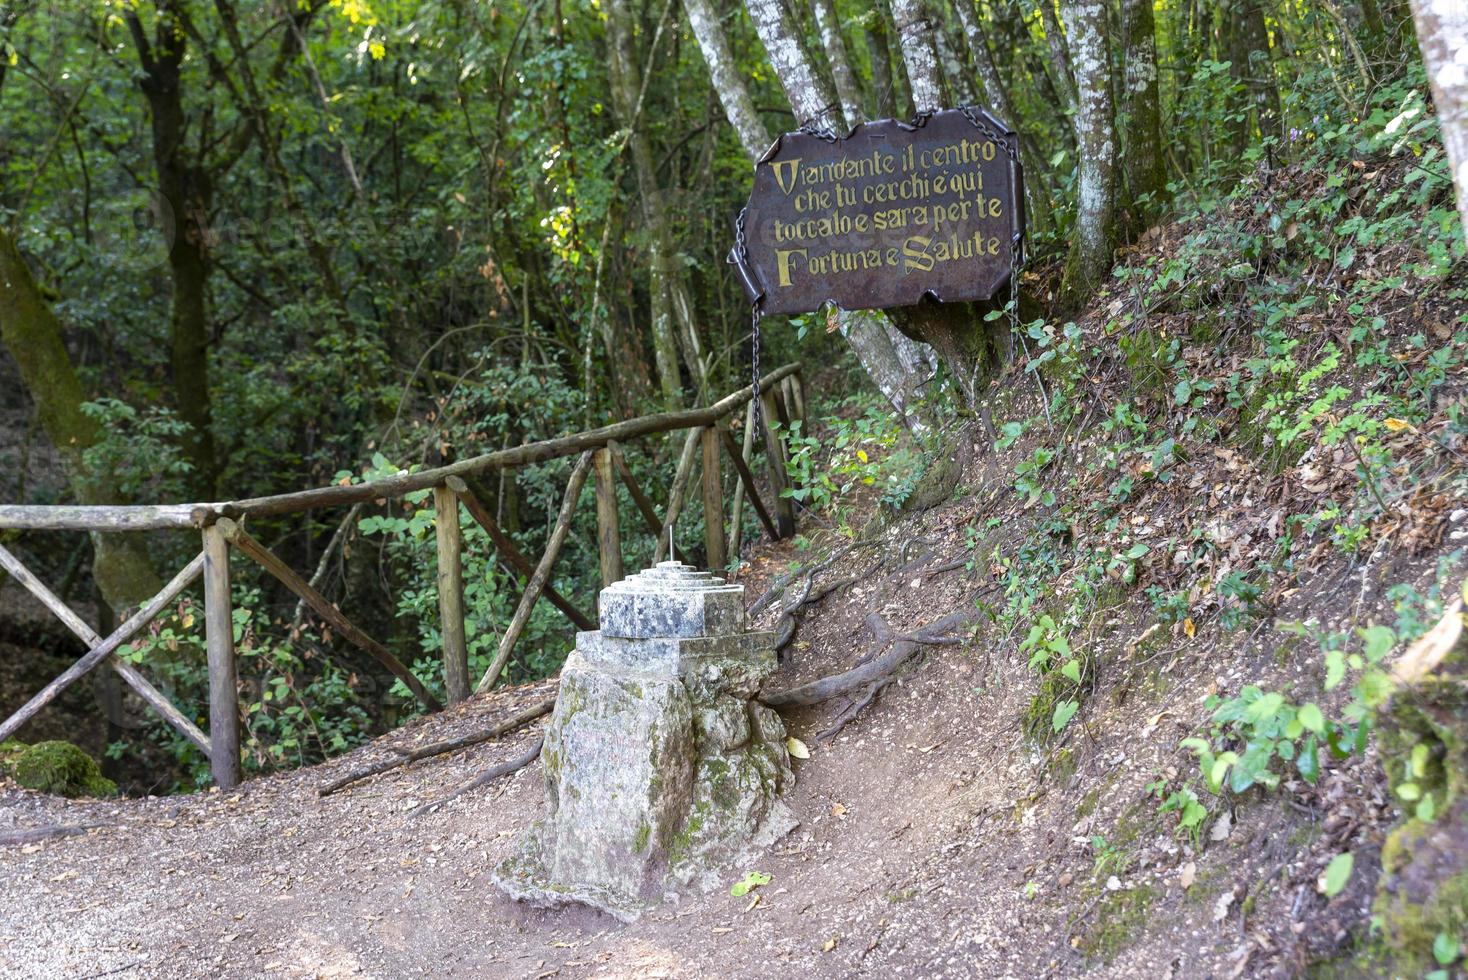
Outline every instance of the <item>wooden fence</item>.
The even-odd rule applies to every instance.
[[[393,653],[355,626],[321,593],[245,530],[247,519],[400,498],[425,489],[433,490],[444,687],[451,703],[467,698],[471,690],[464,621],[460,505],[486,532],[504,561],[528,580],[491,664],[474,689],[485,692],[500,678],[539,598],[546,598],[580,629],[595,629],[595,621],[549,585],[550,573],[568,537],[577,502],[589,477],[595,492],[600,573],[603,587],[624,577],[616,487],[620,478],[655,543],[655,561],[665,558],[696,461],[700,459],[707,565],[722,569],[728,557],[721,458],[726,455],[738,476],[730,520],[737,550],[743,500],[747,499],[771,538],[793,534],[795,513],[787,495],[786,447],[782,437],[791,422],[806,417],[800,364],[788,364],[762,377],[758,389],[771,497],[767,507],[751,469],[755,412],[750,388],[744,388],[707,407],[645,416],[592,430],[493,452],[445,466],[368,482],[228,502],[147,506],[0,506],[0,530],[109,532],[189,528],[202,535],[202,549],[162,590],[108,636],[102,638],[9,551],[0,546],[0,566],[31,592],[86,644],[88,652],[0,724],[2,742],[73,683],[104,661],[150,706],[209,757],[214,782],[224,791],[236,787],[241,779],[240,719],[229,579],[229,550],[244,554],[280,581],[339,635],[359,647],[401,680],[429,712],[443,706]],[[207,735],[131,665],[116,655],[200,576],[203,580],[209,688],[209,731]],[[499,526],[474,488],[482,474],[570,456],[578,457],[542,556],[533,565]],[[687,430],[662,517],[632,476],[622,446],[638,437]],[[743,407],[747,411],[742,446],[735,442],[728,420]]]

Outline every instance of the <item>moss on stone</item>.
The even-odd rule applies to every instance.
[[[1082,938],[1078,949],[1108,964],[1137,937],[1145,926],[1148,911],[1158,897],[1158,891],[1150,886],[1140,886],[1130,889],[1107,893],[1099,902],[1095,926]]]
[[[102,776],[97,762],[75,745],[64,741],[46,741],[30,746],[16,756],[13,765],[14,777],[19,784],[30,789],[71,797],[91,796],[96,797],[116,795],[117,784]]]
[[[641,854],[646,851],[650,840],[651,832],[651,825],[644,820],[639,826],[635,836],[633,849],[635,853]]]

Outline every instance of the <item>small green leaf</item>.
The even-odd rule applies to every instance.
[[[743,880],[733,885],[730,890],[731,897],[742,897],[755,888],[769,884],[773,878],[768,874],[756,871],[752,871],[747,873]]]
[[[1415,815],[1417,819],[1425,823],[1430,823],[1434,821],[1436,815],[1434,799],[1432,794],[1428,793],[1419,801],[1415,810]]]
[[[1409,782],[1404,782],[1397,786],[1395,792],[1402,800],[1409,802],[1418,800],[1421,796],[1421,792],[1420,788],[1417,784]]]
[[[1354,859],[1350,852],[1345,852],[1335,856],[1328,865],[1323,876],[1323,892],[1329,898],[1334,898],[1344,889],[1350,878],[1353,869]]]
[[[1310,732],[1318,734],[1324,732],[1325,724],[1323,715],[1319,707],[1312,702],[1304,705],[1300,708],[1297,717],[1301,725]]]
[[[1339,685],[1344,679],[1346,671],[1345,657],[1342,651],[1334,650],[1326,653],[1325,661],[1326,675],[1324,686],[1325,690],[1330,690]]]
[[[810,751],[804,742],[797,738],[791,736],[787,738],[786,746],[788,753],[792,758],[803,759],[810,759]]]
[[[1385,626],[1375,625],[1357,631],[1365,642],[1365,655],[1368,661],[1372,663],[1378,662],[1389,652],[1396,642],[1396,636],[1393,630]]]
[[[1078,701],[1072,699],[1061,702],[1056,706],[1052,720],[1053,730],[1058,733],[1064,729],[1078,709],[1079,705]]]
[[[1441,931],[1436,937],[1433,944],[1433,954],[1438,964],[1445,967],[1450,965],[1457,960],[1460,954],[1460,946],[1456,939]]]
[[[1073,682],[1078,684],[1081,679],[1081,668],[1078,660],[1070,660],[1062,667],[1061,672],[1065,677]]]

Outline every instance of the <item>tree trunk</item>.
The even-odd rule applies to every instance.
[[[712,0],[684,0],[684,5],[693,31],[708,67],[715,92],[748,157],[757,161],[769,148],[772,138],[757,112],[752,98],[732,54],[723,25]]]
[[[1154,9],[1153,0],[1122,0],[1123,48],[1125,60],[1125,92],[1127,123],[1124,158],[1126,175],[1127,231],[1131,238],[1144,230],[1150,218],[1164,201],[1167,191],[1161,144],[1161,119]]]
[[[748,11],[777,76],[787,96],[799,126],[840,135],[844,133],[841,106],[833,91],[815,71],[813,61],[806,50],[799,28],[783,0],[747,0]]]
[[[861,93],[847,53],[839,22],[832,0],[811,0],[818,31],[827,59],[848,129],[855,127],[863,118]]]
[[[1051,56],[1051,64],[1055,88],[1063,103],[1062,109],[1067,111],[1075,107],[1078,97],[1078,86],[1083,83],[1072,70],[1068,42],[1057,19],[1055,7],[1056,0],[1038,0],[1038,8],[1041,15],[1042,27]]]
[[[974,75],[961,63],[957,48],[954,42],[950,40],[944,25],[936,24],[933,32],[944,74],[948,81],[952,97],[958,104],[969,105],[977,102],[978,98],[974,83]]]
[[[935,112],[943,108],[947,98],[947,90],[935,38],[933,26],[929,20],[922,0],[892,0],[892,10],[898,38],[911,89],[914,112],[920,115]]]
[[[1234,110],[1245,117],[1235,128],[1235,151],[1240,154],[1246,149],[1252,135],[1247,116],[1252,112],[1255,126],[1263,137],[1280,136],[1281,107],[1278,90],[1274,80],[1268,33],[1264,18],[1261,0],[1233,0],[1224,11],[1229,26],[1230,74],[1245,89],[1247,101]]]
[[[84,452],[96,443],[99,433],[95,422],[81,411],[85,395],[64,343],[61,324],[44,302],[18,250],[4,230],[0,228],[0,337],[17,363],[41,425],[65,463],[74,496],[84,505],[102,505],[120,502],[111,473],[91,473],[85,465]],[[143,541],[135,536],[92,534],[94,581],[109,605],[119,613],[157,593],[161,585],[142,547]]]
[[[1078,92],[1075,126],[1078,151],[1077,217],[1061,290],[1064,303],[1074,307],[1082,305],[1109,272],[1115,240],[1115,143],[1109,50],[1106,37],[1106,7],[1100,0],[1066,0],[1064,10]]]
[[[873,98],[872,107],[873,118],[892,118],[896,116],[899,102],[895,79],[892,70],[892,58],[887,27],[888,20],[879,9],[871,13],[865,37],[872,74],[871,85]]]
[[[1007,358],[1009,325],[1005,320],[985,321],[984,314],[996,304],[938,303],[925,299],[917,305],[891,311],[892,320],[908,336],[929,344],[948,368],[970,406],[977,404],[979,394]],[[931,113],[942,109],[948,98],[933,29],[921,0],[893,0],[892,8],[917,114]]]
[[[649,243],[649,290],[651,301],[651,325],[656,362],[665,406],[671,409],[682,405],[682,385],[678,362],[678,320],[685,312],[691,314],[682,273],[676,264],[662,191],[657,182],[655,164],[645,130],[640,124],[642,76],[633,44],[632,22],[625,0],[607,0],[606,5],[612,99],[619,120],[630,129],[629,141],[642,215]],[[684,351],[701,393],[708,387],[701,373],[703,365],[696,351]]]
[[[956,0],[955,4],[973,65],[982,89],[979,97],[1003,121],[1013,126],[1019,121],[1013,116],[1007,90],[995,66],[987,39],[979,28],[973,5],[974,0]]]
[[[156,0],[157,14],[153,40],[150,44],[135,11],[126,14],[142,70],[138,85],[148,101],[159,196],[172,213],[173,231],[169,262],[173,286],[171,308],[171,373],[178,415],[190,427],[182,446],[193,468],[190,483],[198,495],[208,498],[215,496],[217,469],[214,446],[209,378],[210,333],[208,315],[208,223],[213,191],[208,173],[191,158],[185,145],[186,121],[182,103],[181,72],[187,37],[172,0]]]
[[[1468,72],[1465,68],[1465,60],[1468,56],[1468,8],[1458,0],[1413,0],[1412,5],[1418,40],[1428,75],[1450,168],[1454,181],[1460,218],[1468,234]]]

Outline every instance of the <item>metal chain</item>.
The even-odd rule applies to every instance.
[[[837,143],[841,137],[829,127],[817,126],[815,120],[826,118],[832,114],[841,112],[840,102],[832,102],[821,109],[816,116],[802,123],[798,128],[799,132],[816,137],[830,143]]]
[[[760,358],[761,338],[760,325],[761,315],[757,304],[752,310],[752,382],[751,389],[752,411],[752,422],[755,432],[759,431],[762,409],[760,395]]]

